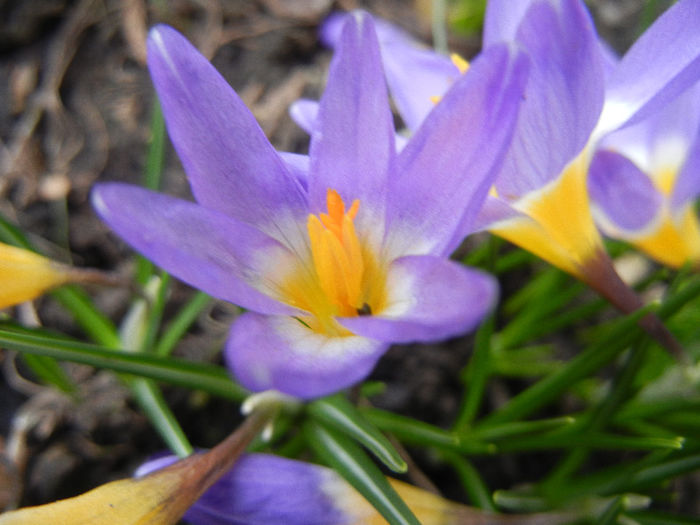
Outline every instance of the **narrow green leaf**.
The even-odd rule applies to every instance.
[[[474,351],[470,361],[463,374],[463,379],[465,386],[465,391],[462,397],[461,409],[454,426],[455,431],[463,430],[475,419],[481,405],[489,378],[492,372],[491,362],[491,341],[494,330],[495,314],[492,314],[479,328],[475,337]]]
[[[163,439],[170,450],[180,458],[188,457],[194,450],[188,440],[164,399],[162,393],[152,380],[141,378],[132,378],[122,377],[130,387],[139,405]]]
[[[587,435],[592,431],[605,428],[609,420],[625,400],[633,396],[636,392],[634,385],[634,379],[644,362],[648,354],[649,340],[646,341],[626,355],[626,359],[621,371],[616,376],[611,390],[598,405],[594,407],[587,417],[580,420],[582,424],[577,431],[582,434]],[[561,485],[566,483],[566,478],[575,473],[584,463],[589,454],[585,446],[570,452],[556,467],[545,482],[545,484]]]
[[[66,361],[70,361],[153,379],[195,390],[202,390],[223,398],[239,401],[247,397],[248,392],[232,381],[227,370],[218,366],[172,358],[166,358],[150,354],[133,354],[84,343],[61,341],[40,337],[0,330],[0,345],[20,352],[47,356]]]
[[[159,101],[156,96],[152,110],[150,125],[150,138],[144,174],[144,186],[149,189],[159,191],[163,169],[165,154],[165,147],[167,138],[164,119]]]
[[[22,354],[22,358],[27,365],[38,378],[45,383],[53,386],[66,393],[73,393],[77,391],[77,387],[59,364],[53,359],[42,356],[26,354]]]
[[[483,419],[480,426],[491,425],[524,418],[558,397],[578,381],[586,377],[606,364],[634,342],[644,336],[637,327],[637,321],[644,315],[650,311],[651,307],[645,307],[617,322],[607,335],[596,344],[592,345],[572,359],[562,368],[541,380],[513,398],[500,409]]]
[[[473,465],[464,457],[458,454],[447,452],[443,456],[453,467],[460,479],[464,488],[467,493],[472,504],[477,507],[492,512],[498,512],[491,496],[491,492]]]
[[[652,511],[644,510],[646,511],[641,511],[626,513],[624,514],[640,525],[697,525],[698,521],[697,515],[695,517],[674,515],[666,512]]]
[[[582,447],[611,450],[644,450],[667,449],[681,449],[685,440],[680,437],[670,439],[666,438],[626,436],[598,432],[570,433],[521,437],[511,440],[499,442],[497,446],[500,452],[518,452],[536,450],[544,450],[556,448],[573,449]]]
[[[94,305],[92,301],[82,289],[76,286],[71,285],[59,288],[51,292],[51,295],[68,310],[76,321],[95,342],[108,347],[117,348],[120,346],[120,340],[116,328],[113,323],[98,310]]]
[[[359,412],[343,395],[336,395],[317,400],[309,404],[307,408],[308,412],[312,417],[339,432],[347,434],[367,448],[392,471],[400,473],[406,472],[408,466],[386,437]]]
[[[17,226],[13,224],[0,214],[0,241],[29,250],[35,250],[24,234]]]
[[[192,299],[187,302],[166,327],[162,336],[155,346],[154,353],[158,355],[165,356],[169,355],[180,340],[198,316],[211,301],[211,297],[203,292],[197,292]]]
[[[493,444],[471,439],[465,436],[461,440],[456,434],[423,422],[419,421],[386,411],[374,408],[367,408],[361,407],[360,412],[372,423],[382,430],[392,433],[400,440],[412,444],[463,452],[469,454],[491,454],[496,450]]]
[[[595,495],[612,496],[627,492],[639,492],[647,490],[676,477],[700,469],[700,455],[680,455],[676,452],[671,454],[671,459],[668,458],[670,451],[659,450],[651,453],[641,460],[632,463],[622,464],[617,464],[581,477],[569,479],[566,487],[561,487],[559,492],[552,490],[549,494],[550,500],[561,504],[567,501],[577,500],[583,496],[597,494]]]
[[[152,190],[156,190],[160,189],[160,185],[164,162],[166,138],[164,118],[162,112],[158,99],[155,96],[155,102],[151,114],[150,130],[151,134],[148,147],[148,151],[143,176],[143,182],[145,187]],[[154,267],[152,262],[138,254],[137,259],[136,281],[144,285],[150,278],[153,273]]]
[[[510,422],[491,426],[484,428],[470,431],[469,435],[474,438],[486,441],[494,441],[524,436],[530,434],[541,433],[568,427],[576,421],[573,417],[566,416],[556,418],[527,421]]]
[[[333,468],[367,499],[388,522],[394,525],[421,525],[406,504],[391,486],[385,477],[359,446],[349,439],[333,430],[311,420],[307,420],[304,426],[304,430],[307,437],[307,443],[322,460]]]
[[[606,490],[608,494],[615,492],[634,492],[644,490],[664,481],[672,479],[684,474],[700,469],[700,454],[682,457],[644,468],[641,469],[631,476],[618,479]]]
[[[167,296],[169,292],[170,276],[165,272],[161,272],[160,283],[154,299],[149,306],[148,311],[148,319],[146,332],[141,347],[141,351],[153,351],[157,335],[160,329],[162,318]]]
[[[618,496],[609,504],[605,510],[596,521],[594,525],[616,525],[618,517],[623,510],[624,506],[623,496]]]

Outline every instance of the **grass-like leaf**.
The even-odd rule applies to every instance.
[[[304,428],[308,444],[321,459],[333,468],[367,499],[388,522],[393,525],[421,525],[406,504],[395,491],[381,472],[357,444],[341,434],[327,427],[308,419]]]
[[[0,329],[0,345],[20,352],[48,356],[59,360],[75,362],[147,378],[196,390],[201,390],[217,396],[236,401],[240,401],[249,395],[247,391],[232,381],[227,370],[218,366],[147,354],[137,354],[114,350],[95,345],[12,332],[4,329]]]
[[[368,449],[391,470],[398,473],[406,472],[408,466],[386,437],[359,412],[346,398],[339,394],[314,401],[307,408],[309,415],[326,425],[350,436]]]

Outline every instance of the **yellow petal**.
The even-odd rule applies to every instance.
[[[491,228],[492,232],[535,254],[561,269],[581,278],[582,274],[580,269],[602,249],[602,241],[593,221],[586,183],[588,158],[585,151],[568,165],[560,176],[544,187],[531,193],[520,199],[514,207],[528,216],[505,220]]]
[[[687,261],[696,266],[700,265],[700,224],[692,206],[688,205],[676,221],[665,210],[657,227],[654,231],[643,237],[629,240],[630,242],[658,261],[673,268],[681,268]]]
[[[0,309],[16,304],[33,299],[50,289],[65,283],[69,281],[71,272],[69,268],[56,263],[31,251],[0,243]]]

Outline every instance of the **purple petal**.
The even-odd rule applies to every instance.
[[[288,232],[278,232],[278,225],[304,223],[294,219],[303,218],[308,212],[305,195],[298,181],[289,174],[284,164],[270,144],[250,112],[228,84],[214,68],[183,36],[169,26],[159,25],[151,30],[148,41],[148,64],[154,84],[159,96],[170,136],[188,175],[195,198],[203,205],[254,225],[279,239],[286,236]]]
[[[268,454],[244,454],[228,472],[209,488],[187,512],[184,517],[187,522],[196,525],[240,525],[245,524],[268,525],[324,525],[330,523],[347,523],[352,517],[346,515],[337,507],[333,497],[324,490],[326,483],[338,476],[329,469],[315,465]],[[178,459],[172,455],[143,465],[139,470],[144,474],[162,467],[164,462],[174,462]]]
[[[700,131],[700,83],[697,83],[657,112],[639,122],[608,134],[600,142],[602,148],[618,152],[625,155],[650,177],[657,182],[657,187],[668,188],[671,192],[671,208],[680,209],[688,202],[695,199],[700,192],[700,184],[698,175],[697,144]]]
[[[327,47],[334,49],[340,40],[343,28],[348,16],[352,16],[348,13],[344,12],[335,12],[328,16],[321,25],[319,32],[319,37],[322,43]]]
[[[677,177],[674,189],[671,196],[671,206],[674,211],[680,211],[687,204],[695,200],[700,194],[700,128],[699,126],[695,139],[690,147],[684,164]]]
[[[282,158],[291,174],[298,179],[303,188],[308,188],[308,177],[310,160],[308,155],[288,152],[279,152],[280,157]]]
[[[214,296],[253,310],[268,313],[283,313],[296,314],[296,310],[277,301],[274,297],[278,296],[276,281],[284,276],[280,269],[292,266],[293,255],[284,246],[251,226],[199,205],[129,185],[112,183],[96,185],[92,194],[93,205],[100,216],[123,239],[147,258],[185,282]]]
[[[604,73],[598,38],[589,15],[579,0],[536,1],[523,18],[517,33],[517,42],[527,50],[533,63],[525,93],[525,101],[521,110],[512,147],[506,159],[503,170],[496,183],[499,195],[510,201],[542,186],[559,175],[567,164],[582,150],[598,120],[603,103]]]
[[[248,389],[255,391],[273,389],[303,399],[309,399],[333,393],[348,387],[365,378],[370,373],[378,359],[388,349],[388,344],[358,336],[344,336],[332,337],[313,331],[292,316],[268,316],[246,313],[235,319],[225,351],[226,362],[239,382]]]
[[[441,97],[461,74],[449,57],[436,53],[413,39],[407,34],[387,22],[377,21],[377,30],[387,82],[398,111],[407,127],[412,130],[416,130],[428,114],[435,106],[434,97]]]
[[[621,230],[626,233],[631,233],[640,231],[653,221],[660,208],[662,197],[649,178],[638,167],[625,157],[610,151],[598,151],[594,157],[589,170],[589,192],[596,212],[603,212],[603,226],[610,221],[615,230]]]
[[[518,217],[524,218],[526,216],[512,207],[508,202],[496,197],[488,196],[477,216],[473,228],[474,232],[486,230],[498,222]]]
[[[397,158],[390,181],[388,208],[389,223],[387,247],[394,256],[413,254],[447,254],[453,250],[473,225],[473,221],[495,178],[504,152],[509,143],[520,104],[522,89],[527,75],[527,59],[520,53],[501,45],[493,46],[474,61],[468,72],[457,81],[428,117]]]
[[[525,14],[535,0],[518,0],[516,3],[511,0],[488,0],[484,22],[483,39],[483,47],[485,48],[491,45],[502,42],[510,42],[515,40],[518,28]]]
[[[298,99],[290,105],[289,112],[290,116],[294,122],[311,136],[316,125],[319,107],[319,103],[315,101],[306,99]]]
[[[362,211],[357,221],[383,232],[382,227],[388,168],[395,153],[393,119],[391,114],[378,45],[371,17],[365,13],[354,13],[345,24],[339,45],[330,66],[328,82],[320,103],[316,129],[312,136],[310,151],[311,162],[309,188],[312,212],[326,211],[326,198],[328,189],[335,189],[347,204],[360,198]],[[367,229],[359,225],[358,230]]]
[[[389,270],[388,281],[389,299],[387,308],[376,315],[340,319],[342,324],[355,333],[387,342],[402,343],[417,341],[432,341],[460,335],[473,329],[494,306],[497,295],[497,285],[492,276],[469,268],[449,260],[431,256],[407,256],[394,261]]]
[[[605,129],[613,129],[624,124],[639,121],[654,112],[697,81],[700,75],[700,4],[697,0],[681,0],[665,12],[637,41],[625,55],[610,79],[606,95],[606,106],[601,122]]]
[[[460,75],[460,71],[447,56],[436,53],[414,39],[410,35],[394,25],[381,19],[375,19],[375,26],[380,47],[384,69],[393,99],[400,114],[408,128],[416,130],[434,106],[433,98],[442,95]],[[321,37],[325,44],[335,48],[339,41],[342,24],[350,14],[333,14],[325,21],[321,30]]]

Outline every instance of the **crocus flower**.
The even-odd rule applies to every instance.
[[[599,40],[584,4],[579,0],[491,0],[488,4],[484,32],[484,49],[500,42],[512,42],[527,52],[533,66],[529,76],[514,138],[501,171],[478,219],[477,225],[513,242],[586,282],[624,311],[637,309],[642,303],[622,282],[613,269],[593,220],[587,186],[587,175],[595,145],[610,132],[648,117],[697,81],[700,71],[700,5],[696,0],[682,0],[672,7],[643,35],[618,63]],[[410,127],[415,115],[430,115],[424,92],[428,90],[440,97],[454,82],[455,66],[438,81],[439,69],[448,67],[445,57],[417,60],[415,48],[391,31],[380,36],[385,65],[399,60],[404,65],[387,66],[386,71],[398,107]],[[337,22],[331,20],[322,33],[330,43],[337,41]],[[409,80],[394,74],[399,69]],[[408,111],[402,108],[407,104],[412,108]]]
[[[700,268],[700,225],[693,205],[700,191],[700,84],[696,84],[658,113],[637,124],[608,135],[602,140],[592,161],[589,176],[589,184],[595,218],[602,231],[612,237],[628,241],[661,263],[677,268],[687,263]]]
[[[438,111],[432,112],[400,154],[396,154],[393,125],[373,21],[361,12],[349,18],[332,62],[311,142],[307,174],[304,160],[280,156],[272,147],[246,107],[220,75],[180,34],[165,25],[153,28],[148,39],[148,65],[162,105],[169,134],[187,172],[196,204],[124,184],[98,184],[92,198],[98,213],[122,238],[166,270],[197,288],[249,310],[234,321],[224,355],[238,380],[251,391],[273,389],[302,398],[311,398],[340,390],[366,377],[389,344],[446,338],[465,332],[481,320],[496,298],[494,279],[446,259],[467,232],[490,187],[512,133],[527,68],[526,59],[506,45],[496,46],[471,66],[476,73],[458,80]]]
[[[381,515],[348,483],[333,470],[321,466],[267,454],[254,453],[245,455],[186,512],[184,519],[193,525],[241,525],[246,524],[267,525],[341,525],[385,523]],[[390,483],[423,525],[445,525],[469,523],[488,525],[510,524],[533,525],[553,525],[570,521],[572,516],[564,513],[501,516],[461,505],[400,481],[389,479]],[[163,467],[176,460],[175,456],[166,456],[146,462],[137,470],[137,476]]]
[[[32,300],[52,289],[67,283],[87,283],[92,282],[108,284],[114,284],[114,278],[93,270],[74,268],[57,262],[26,249],[0,243],[0,308],[4,308],[27,301]]]
[[[110,482],[77,496],[42,505],[7,512],[0,514],[0,525],[173,525],[179,522],[186,510],[219,479],[227,473],[246,447],[274,417],[277,409],[273,401],[265,406],[260,405],[236,430],[210,451],[194,453],[182,459],[172,456],[168,458],[167,464],[160,464],[139,476]]]
[[[648,116],[694,83],[700,74],[700,40],[697,29],[700,18],[700,4],[691,0],[679,2],[659,19],[614,67],[604,54],[590,18],[582,2],[575,0],[536,0],[524,3],[521,13],[510,11],[502,0],[492,0],[488,7],[484,38],[486,46],[499,41],[516,41],[528,52],[533,64],[513,145],[495,185],[496,196],[491,197],[481,218],[491,231],[529,250],[588,283],[625,311],[635,309],[640,302],[623,287],[611,267],[592,217],[587,185],[587,175],[595,145],[610,132]]]

